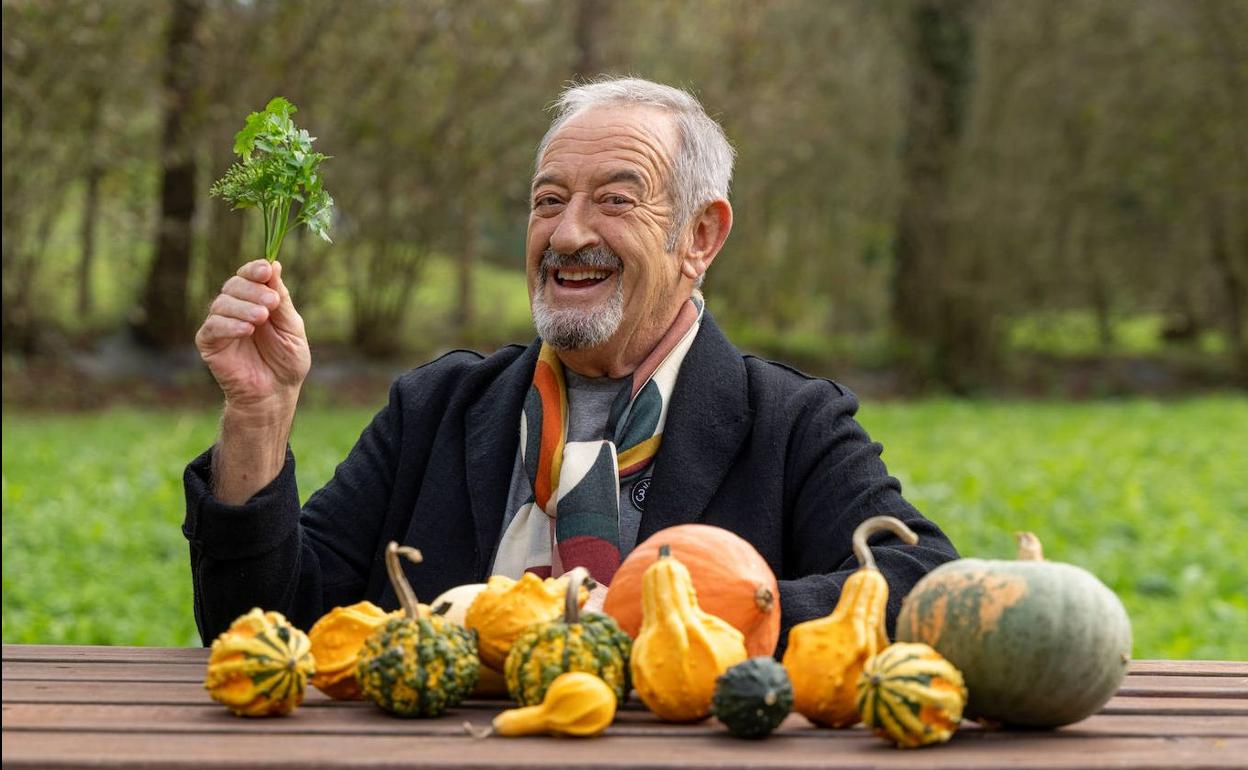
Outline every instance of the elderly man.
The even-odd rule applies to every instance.
[[[902,595],[927,571],[957,554],[939,529],[907,504],[879,458],[880,450],[854,420],[856,397],[838,385],[738,352],[717,328],[697,288],[730,232],[733,216],[727,197],[734,155],[719,125],[684,91],[634,78],[574,86],[562,95],[555,120],[538,148],[526,249],[528,287],[539,340],[484,356],[457,350],[402,376],[331,481],[300,508],[288,438],[301,385],[311,365],[306,335],[276,263],[250,262],[225,284],[197,336],[197,347],[226,395],[220,440],[186,470],[187,513],[183,531],[190,542],[197,624],[206,643],[253,605],[283,612],[305,629],[329,608],[368,599],[387,607],[398,606],[383,564],[384,545],[392,539],[421,548],[425,563],[408,572],[418,596],[431,597],[454,585],[481,582],[490,574],[556,574],[584,565],[603,587],[633,545],[667,526],[696,521],[731,529],[755,545],[780,579],[783,628],[826,613],[836,604],[844,578],[855,568],[850,533],[866,517],[886,512],[901,518],[921,537],[917,546],[882,539],[874,553],[892,588],[890,624]]]

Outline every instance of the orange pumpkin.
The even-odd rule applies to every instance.
[[[603,608],[631,636],[636,638],[642,626],[642,576],[646,568],[656,562],[660,545],[670,545],[672,556],[686,566],[691,574],[699,605],[707,612],[723,619],[742,633],[750,656],[773,655],[779,637],[781,614],[777,581],[767,562],[749,542],[726,529],[702,524],[683,524],[662,530],[637,546],[623,562],[612,579]]]

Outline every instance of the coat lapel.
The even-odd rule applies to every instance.
[[[519,422],[525,396],[531,383],[541,341],[532,344],[493,381],[466,413],[466,449],[465,462],[468,490],[477,546],[477,576],[482,582],[487,578],[501,531],[514,462],[519,440]]]
[[[676,382],[660,448],[656,457],[652,485],[638,535],[638,542],[669,526],[697,521],[725,477],[752,425],[753,413],[748,404],[746,374],[742,355],[723,335],[707,312],[697,336],[684,361]]]

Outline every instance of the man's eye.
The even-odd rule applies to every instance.
[[[631,200],[623,196],[617,195],[610,195],[606,197],[606,203],[610,205],[621,206],[627,205],[631,203]]]
[[[551,194],[537,198],[534,202],[534,207],[547,207],[557,205],[560,203],[559,199]]]

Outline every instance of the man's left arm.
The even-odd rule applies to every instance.
[[[872,554],[890,586],[886,620],[891,635],[902,599],[922,576],[940,564],[957,557],[957,552],[942,531],[902,498],[900,483],[889,475],[881,458],[882,446],[872,441],[854,417],[859,403],[852,393],[826,380],[811,380],[793,393],[790,414],[796,415],[787,450],[785,494],[786,505],[784,579],[780,580],[783,642],[793,624],[828,615],[837,604],[845,579],[860,566],[852,552],[852,532],[863,521],[878,514],[898,517],[918,535],[918,544],[907,545],[891,534],[871,538]]]

